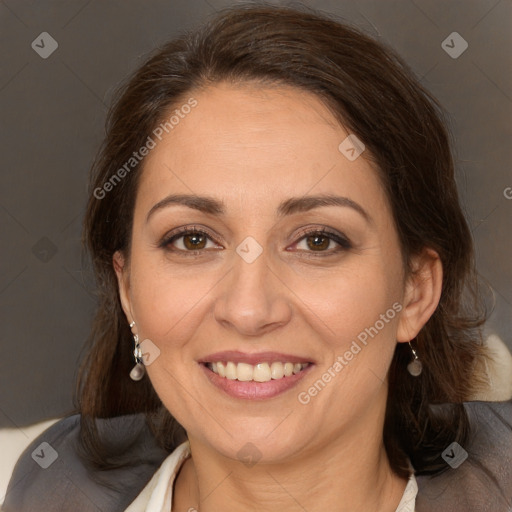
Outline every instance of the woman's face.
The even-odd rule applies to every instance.
[[[315,95],[291,88],[267,88],[218,84],[192,94],[198,104],[162,135],[146,158],[136,200],[130,258],[125,265],[119,253],[115,257],[123,305],[129,322],[134,319],[145,350],[150,356],[147,369],[151,382],[166,407],[186,429],[190,439],[231,458],[255,457],[270,461],[288,460],[342,440],[345,434],[359,432],[362,438],[377,427],[381,432],[387,391],[386,375],[397,340],[405,341],[417,333],[406,321],[406,286],[398,237],[384,190],[371,163],[351,149],[348,134]]]

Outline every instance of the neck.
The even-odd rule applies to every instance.
[[[283,463],[258,463],[251,467],[218,454],[208,446],[193,438],[189,439],[192,457],[186,461],[176,480],[173,510],[181,511],[196,510],[200,512],[212,512],[220,510],[268,511],[275,512],[306,510],[310,512],[329,510],[340,512],[361,512],[371,510],[382,512],[395,512],[404,491],[407,481],[392,472],[383,444],[382,436],[364,427],[367,417],[350,432],[345,432],[324,445],[315,444],[314,448],[301,450],[300,455]]]

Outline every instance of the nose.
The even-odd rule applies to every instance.
[[[264,253],[254,261],[249,263],[236,255],[233,268],[223,282],[214,306],[214,317],[223,327],[234,330],[240,335],[249,336],[259,336],[285,325],[290,321],[292,312],[290,297],[291,293],[270,267]]]

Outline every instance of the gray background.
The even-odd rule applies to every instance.
[[[234,2],[216,0],[138,1],[80,1],[0,0],[0,105],[2,118],[0,189],[0,427],[17,427],[70,412],[77,366],[95,306],[90,277],[83,269],[80,242],[81,222],[85,204],[86,175],[102,138],[105,114],[115,86],[141,63],[144,54],[182,30],[193,26],[218,9]],[[512,80],[511,35],[512,3],[508,0],[366,0],[348,1],[321,0],[304,3],[338,15],[394,47],[448,111],[457,150],[458,183],[477,247],[479,274],[495,291],[496,306],[486,328],[496,333],[512,348],[512,267],[511,263],[512,202],[503,191],[512,186],[511,161]],[[453,60],[440,45],[455,30],[468,42],[469,47],[459,58]],[[58,48],[47,60],[40,57],[30,45],[43,32],[48,32],[58,43]]]

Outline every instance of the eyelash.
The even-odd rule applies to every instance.
[[[342,235],[332,232],[325,228],[317,229],[305,229],[298,234],[299,238],[293,245],[296,245],[306,238],[312,236],[319,236],[328,238],[338,244],[338,247],[333,250],[325,251],[304,251],[315,257],[323,257],[332,255],[341,251],[348,250],[353,247],[349,239]],[[191,256],[199,255],[205,252],[205,249],[195,250],[186,250],[170,248],[173,242],[185,236],[194,234],[204,236],[218,244],[210,233],[199,227],[192,226],[188,227],[179,228],[174,232],[165,237],[159,245],[160,248],[176,253],[182,253]]]
[[[191,250],[187,251],[179,249],[170,248],[172,243],[178,239],[187,235],[193,234],[205,236],[216,243],[212,235],[203,229],[195,226],[186,226],[178,229],[165,237],[159,245],[162,248],[167,250],[171,252],[184,253],[188,255],[198,255],[204,251],[204,249],[198,250]]]
[[[327,256],[335,254],[339,252],[349,250],[352,248],[352,244],[346,236],[333,232],[325,228],[318,229],[313,228],[311,229],[306,229],[302,231],[297,235],[300,238],[292,245],[296,245],[306,238],[311,236],[315,236],[325,237],[337,243],[339,245],[334,250],[324,251],[305,251],[311,256],[318,257]]]

